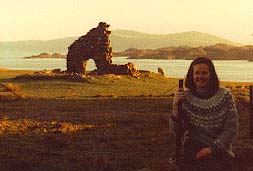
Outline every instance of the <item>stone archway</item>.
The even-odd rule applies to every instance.
[[[137,77],[141,76],[139,72],[136,65],[129,63],[124,65],[120,65],[112,64],[112,47],[110,47],[110,43],[109,36],[111,32],[108,29],[110,25],[109,25],[104,22],[100,22],[97,27],[90,30],[86,35],[82,36],[77,40],[70,45],[68,49],[67,60],[67,73],[73,73],[86,74],[86,69],[87,61],[90,59],[94,60],[97,70],[97,74],[101,75],[104,74],[125,74],[132,75]]]

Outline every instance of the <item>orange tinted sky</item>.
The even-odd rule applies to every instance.
[[[105,21],[111,25],[110,29],[125,29],[139,31],[149,33],[162,33],[162,34],[191,31],[196,31],[208,33],[225,38],[230,40],[249,44],[253,44],[253,1],[251,0],[12,0],[4,1],[0,1],[0,41],[32,40],[37,39],[44,40],[53,39],[71,36],[78,36],[86,34],[91,28],[96,27],[99,21]]]

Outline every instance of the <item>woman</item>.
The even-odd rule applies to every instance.
[[[236,137],[238,126],[238,114],[236,108],[235,103],[231,94],[227,89],[220,87],[219,81],[213,64],[210,59],[203,57],[199,57],[192,62],[188,71],[185,83],[186,91],[178,91],[175,95],[173,102],[173,110],[170,122],[171,127],[175,132],[178,115],[178,106],[179,102],[182,103],[181,115],[183,116],[185,129],[183,141],[183,165],[181,166],[181,170],[232,170],[232,161],[234,154],[232,151],[232,144]]]

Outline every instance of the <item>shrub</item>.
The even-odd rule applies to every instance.
[[[15,85],[11,83],[7,83],[9,84],[5,85],[7,91],[14,92],[18,93],[19,92],[21,91],[21,87],[19,85]]]

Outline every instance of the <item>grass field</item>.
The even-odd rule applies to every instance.
[[[88,76],[82,81],[74,81],[59,79],[42,80],[38,79],[12,79],[17,75],[33,73],[30,71],[15,71],[1,70],[0,75],[0,83],[5,85],[10,83],[21,88],[20,94],[22,98],[17,97],[7,92],[2,92],[0,98],[0,171],[21,170],[27,171],[32,170],[45,171],[67,170],[88,171],[106,171],[121,170],[125,171],[140,170],[150,170],[159,171],[170,170],[169,158],[175,154],[175,137],[169,129],[168,124],[171,111],[172,97],[177,85],[177,79],[169,79],[156,74],[144,74],[140,80],[127,76],[116,76],[112,75],[100,76]],[[248,170],[253,167],[253,141],[249,139],[249,123],[248,96],[236,96],[238,105],[240,128],[238,138],[235,144],[235,151],[237,155],[235,169]],[[235,95],[242,92],[234,91]],[[236,83],[223,83],[228,85]]]

